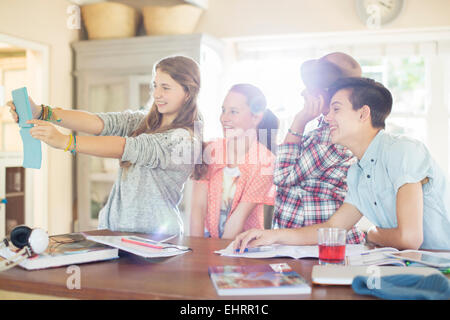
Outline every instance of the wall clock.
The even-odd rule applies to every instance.
[[[357,13],[360,19],[370,28],[378,28],[391,22],[400,15],[402,10],[404,6],[404,0],[356,0],[356,7]]]

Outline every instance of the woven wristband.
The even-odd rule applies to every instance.
[[[44,111],[44,106],[45,105],[41,104],[41,111],[39,117],[36,119],[41,120],[42,120],[42,118]]]
[[[42,120],[46,121],[48,112],[48,108],[45,106],[44,106],[42,118]]]
[[[72,150],[71,151],[72,155],[75,155],[76,153],[76,134],[73,134],[74,146]]]
[[[55,113],[53,112],[53,108],[49,107],[51,106],[46,106],[42,104],[42,112],[40,118],[41,120],[48,121],[52,121],[61,122],[61,119],[56,117]],[[60,109],[62,108],[55,108],[55,110]],[[54,117],[54,119],[51,118]]]

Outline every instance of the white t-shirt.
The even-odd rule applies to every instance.
[[[238,167],[231,168],[226,166],[223,170],[222,195],[220,211],[219,226],[219,236],[221,239],[224,229],[226,220],[232,207],[234,196],[236,191],[237,181],[241,173]]]

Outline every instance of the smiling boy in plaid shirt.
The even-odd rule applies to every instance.
[[[306,61],[301,68],[302,78],[307,88],[302,94],[305,99],[305,107],[296,115],[283,143],[279,146],[277,154],[276,167],[274,174],[274,183],[277,187],[277,193],[272,228],[297,228],[325,222],[333,215],[341,205],[347,192],[346,177],[349,166],[355,161],[351,152],[346,148],[331,143],[329,126],[320,117],[318,128],[304,135],[304,129],[309,122],[328,112],[329,97],[327,97],[327,88],[334,82],[340,78],[347,77],[361,77],[361,67],[353,58],[343,53],[336,52],[327,55],[317,60]],[[363,243],[364,233],[354,228],[348,232],[347,243]]]

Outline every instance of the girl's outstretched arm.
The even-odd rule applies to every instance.
[[[75,110],[53,109],[54,116],[60,119],[60,121],[56,123],[57,125],[74,131],[81,132],[93,135],[98,135],[102,132],[104,124],[102,120],[96,115],[87,111],[79,110]]]
[[[34,127],[29,130],[32,137],[42,141],[54,148],[69,151],[75,150],[76,152],[101,157],[114,158],[121,159],[124,151],[126,139],[118,136],[77,136],[76,140],[70,135],[66,135],[58,131],[53,124],[46,121],[38,120],[31,120],[26,122],[34,125]]]
[[[58,108],[52,108],[53,119],[60,119],[60,121],[54,123],[60,126],[72,130],[79,132],[83,132],[89,134],[98,135],[102,132],[104,125],[103,121],[96,115],[92,113],[86,111],[78,110],[66,110]],[[40,115],[42,111],[42,107],[35,104],[30,97],[30,106],[32,111],[33,119],[37,119]],[[10,108],[10,112],[14,120],[18,123],[18,117],[14,103],[10,100],[7,104]]]

